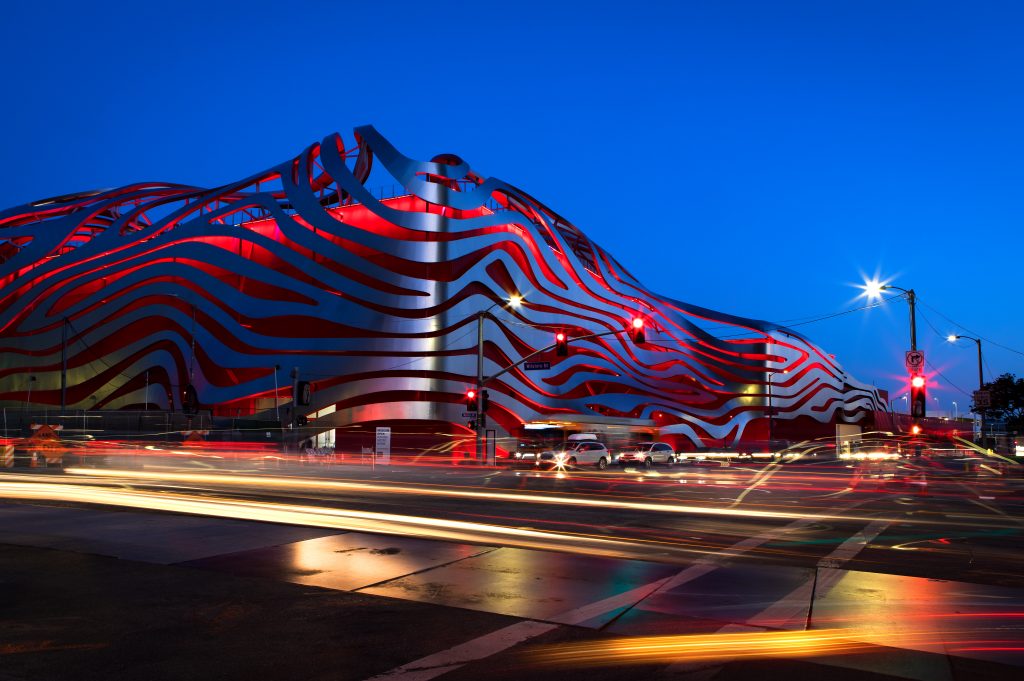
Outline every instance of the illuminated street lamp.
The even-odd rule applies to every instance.
[[[952,401],[952,403],[954,410],[954,420],[958,420],[958,405],[956,401]]]
[[[865,283],[863,287],[868,299],[879,299],[884,291],[893,290],[900,291],[907,300],[909,308],[910,334],[910,352],[917,354],[916,333],[916,294],[914,290],[886,284],[874,280]],[[909,411],[915,419],[926,417],[923,376],[918,373],[919,368],[911,368],[912,390],[915,398],[920,398],[911,402]],[[916,420],[913,428],[919,428]],[[910,361],[911,355],[908,355],[908,369]]]
[[[901,291],[908,301],[910,318],[910,346],[911,351],[916,351],[916,292],[912,289],[906,289],[897,286],[885,284],[875,281],[865,282],[863,288],[867,297],[872,300],[881,298],[882,291],[894,290]]]
[[[954,343],[960,339],[966,339],[975,341],[977,345],[978,369],[978,391],[984,390],[983,365],[981,339],[963,335],[950,334],[947,339],[950,343]],[[980,411],[976,411],[979,424],[979,433],[983,434],[983,417]],[[976,410],[978,409],[976,404]]]
[[[523,297],[519,294],[511,294],[505,302],[496,302],[487,308],[476,313],[477,323],[477,355],[475,395],[481,395],[483,391],[483,345],[484,339],[483,326],[484,318],[489,314],[491,310],[500,305],[506,305],[514,309],[518,308],[523,302]],[[478,462],[483,461],[484,457],[483,446],[483,437],[484,417],[482,411],[478,411],[475,421],[475,455]]]

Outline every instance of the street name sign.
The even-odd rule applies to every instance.
[[[542,362],[528,362],[524,363],[525,370],[546,370],[550,369],[550,362],[544,361]]]
[[[462,415],[463,418],[475,418],[478,416],[478,412],[473,411],[475,412],[463,412]]]

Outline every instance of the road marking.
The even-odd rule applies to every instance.
[[[836,585],[842,576],[840,567],[851,560],[875,538],[891,525],[890,521],[874,521],[841,544],[831,553],[818,561],[816,568],[829,568],[826,572],[817,574],[816,579],[810,579],[770,606],[747,621],[747,625],[781,629],[787,628],[798,620],[802,626],[806,624],[806,605],[810,604],[812,598],[825,595]]]
[[[801,628],[806,628],[808,607],[815,597],[826,594],[838,583],[843,575],[840,569],[830,569],[819,575],[818,567],[836,568],[849,561],[890,525],[892,521],[880,520],[871,523],[841,544],[831,553],[818,561],[815,577],[807,581],[776,602],[742,623],[732,623],[718,629],[716,633],[732,633],[750,631],[763,631],[767,629],[788,629],[794,624],[799,624]],[[711,663],[704,662],[675,663],[665,669],[670,673],[692,672],[698,669],[722,666],[728,659],[718,659]]]
[[[710,556],[705,556],[675,575],[658,580],[617,595],[553,616],[548,622],[526,621],[512,625],[445,650],[405,664],[373,677],[368,681],[427,681],[471,662],[478,661],[557,628],[559,624],[578,625],[619,608],[629,608],[658,592],[674,588],[711,572],[719,567],[718,559],[735,557],[802,526],[815,522],[817,518],[801,518],[787,525],[747,538]],[[846,511],[864,502],[860,501],[843,507],[840,511]]]

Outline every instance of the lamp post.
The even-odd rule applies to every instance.
[[[779,373],[788,374],[788,369],[780,371],[773,371],[768,373],[767,392],[767,410],[769,438],[768,446],[770,451],[772,449],[774,440],[774,408],[772,403],[773,395],[772,388],[774,375]]]
[[[896,286],[873,281],[868,283],[863,287],[869,299],[880,298],[882,292],[890,290],[900,291],[907,298],[909,309],[910,333],[910,350],[923,362],[923,357],[917,353],[916,334],[916,294],[914,289],[907,289]],[[923,418],[926,414],[926,399],[924,393],[924,377],[917,372],[924,367],[910,366],[910,355],[908,355],[908,368],[911,374],[912,391],[914,391],[915,399],[919,393],[922,398],[919,403],[916,399],[912,402],[908,401],[908,413],[914,417],[913,430],[919,430],[918,418]]]
[[[952,401],[952,403],[954,410],[954,420],[958,420],[958,405],[956,401]]]
[[[903,400],[907,402],[907,412],[909,416],[909,398],[907,395],[903,395],[902,398]]]
[[[940,402],[938,397],[933,397],[933,399],[936,403],[936,417],[939,417],[941,413],[941,407]]]
[[[519,307],[523,301],[523,297],[518,294],[511,294],[506,302],[496,302],[487,308],[476,313],[477,323],[477,351],[475,392],[477,400],[477,415],[475,421],[475,457],[478,462],[484,462],[483,439],[483,430],[486,418],[482,410],[484,377],[483,372],[484,320],[489,314],[492,309],[500,305],[507,305],[514,309]]]
[[[952,334],[946,339],[953,344],[960,339],[966,339],[975,341],[977,345],[978,369],[978,379],[979,391],[984,390],[983,365],[981,339],[969,336]],[[983,441],[984,440],[983,431],[983,416],[979,410],[980,408],[975,405],[976,412],[979,424],[979,432]]]
[[[274,368],[275,396],[275,409],[276,419],[280,426],[279,392],[278,379],[278,371],[280,368],[280,364],[275,364]]]
[[[881,298],[881,292],[889,290],[894,290],[902,292],[907,299],[909,307],[910,331],[910,343],[912,351],[916,351],[916,294],[914,289],[907,289],[897,286],[886,284],[882,284],[876,281],[865,283],[864,290],[869,299]]]
[[[917,351],[916,340],[916,292],[912,289],[907,289],[892,285],[880,285],[869,289],[869,295],[875,295],[880,296],[881,291],[892,290],[901,291],[907,298],[909,309],[910,331],[910,346],[911,351]]]

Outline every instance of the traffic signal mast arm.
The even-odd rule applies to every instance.
[[[556,348],[559,344],[556,342],[537,350],[491,376],[483,376],[481,382],[481,387],[491,380],[499,377],[509,372],[524,363],[541,354]],[[574,338],[567,338],[565,342],[572,341],[579,341],[616,334],[633,332],[632,327],[627,329],[615,330],[592,334]]]

